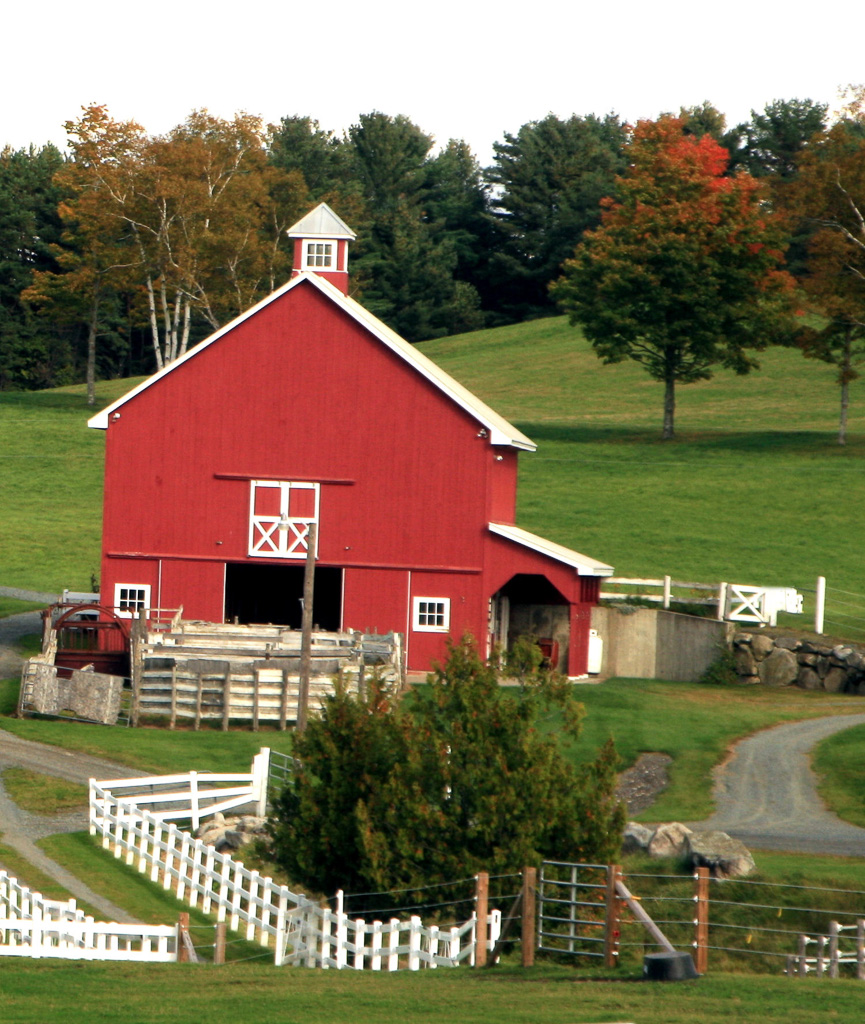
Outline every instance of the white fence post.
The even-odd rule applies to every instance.
[[[371,957],[370,964],[371,969],[375,971],[381,971],[382,930],[383,926],[381,921],[373,921],[372,926]]]
[[[419,953],[420,951],[421,929],[421,920],[419,916],[412,915],[410,919],[408,964],[409,970],[414,971],[418,970],[420,965]]]
[[[725,582],[721,582],[719,586],[718,598],[717,621],[724,621],[726,611],[727,593],[728,584]]]
[[[671,578],[669,575],[665,575],[663,579],[663,609],[669,609],[671,598]]]
[[[256,803],[256,816],[265,818],[267,810],[267,795],[269,775],[270,748],[264,746],[254,758],[252,765],[252,790],[253,798]]]
[[[815,604],[815,631],[818,635],[823,634],[824,628],[825,596],[826,584],[826,580],[824,576],[817,577]]]
[[[391,918],[389,929],[389,951],[387,967],[387,971],[397,971],[399,968],[399,958],[397,950],[399,945],[400,925],[399,919]]]

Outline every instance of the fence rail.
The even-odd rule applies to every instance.
[[[709,583],[678,581],[667,575],[660,579],[611,577],[604,580],[604,585],[628,588],[623,591],[602,591],[599,596],[604,601],[623,601],[638,598],[642,601],[660,604],[665,609],[669,609],[672,603],[715,607],[718,620],[775,626],[779,612],[802,614],[803,598],[794,588],[755,586],[723,582]],[[822,632],[822,610],[818,610],[817,620],[820,624],[816,632]],[[644,593],[648,590],[661,590],[662,594]]]
[[[0,871],[0,955],[37,958],[51,957],[64,959],[157,962],[175,961],[178,957],[178,931],[176,926],[134,924],[113,922],[97,922],[77,908],[75,900],[63,901],[48,900],[4,871]]]
[[[243,802],[265,799],[270,752],[265,749],[257,757],[247,785],[231,786],[231,796],[206,805],[201,780],[239,781],[237,776],[199,774],[90,782],[90,833],[101,837],[103,847],[192,907],[217,915],[217,919],[248,940],[273,950],[275,964],[301,964],[312,967],[387,970],[434,968],[476,962],[479,929],[477,913],[461,925],[448,928],[423,924],[417,915],[408,920],[370,921],[349,918],[343,909],[343,893],[337,893],[336,910],[319,906],[303,894],[295,893],[179,828],[174,822],[185,817],[194,823],[230,801]],[[501,930],[501,912],[496,909],[483,914],[485,949],[494,949]],[[140,805],[166,801],[173,806],[154,812]],[[163,785],[168,792],[155,793]]]

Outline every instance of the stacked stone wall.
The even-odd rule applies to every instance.
[[[742,683],[772,686],[796,685],[804,689],[865,695],[865,654],[851,646],[822,644],[818,641],[785,636],[777,638],[767,634],[742,632],[733,635],[732,644],[737,672]]]

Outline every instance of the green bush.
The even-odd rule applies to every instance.
[[[739,683],[739,677],[735,654],[732,647],[722,642],[719,646],[718,658],[703,672],[698,682],[716,685],[729,685]]]
[[[303,765],[277,800],[270,826],[274,857],[294,882],[320,892],[404,891],[393,903],[409,903],[423,887],[471,877],[481,869],[498,874],[518,871],[545,858],[604,861],[618,850],[625,811],[615,798],[617,756],[610,741],[588,765],[578,770],[561,755],[556,739],[539,732],[538,721],[552,703],[561,707],[565,731],[578,736],[583,711],[566,679],[538,672],[518,688],[501,688],[496,667],[481,660],[470,640],[453,644],[446,664],[430,676],[429,684],[397,703],[375,682],[364,697],[352,697],[341,688],[325,702],[321,719],[312,720],[293,751]]]

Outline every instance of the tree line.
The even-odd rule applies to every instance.
[[[672,434],[673,385],[708,376],[717,362],[743,372],[756,363],[751,353],[774,341],[800,342],[807,354],[836,363],[844,395],[862,354],[865,317],[865,137],[862,89],[852,89],[846,109],[830,124],[826,105],[807,100],[777,100],[732,129],[709,102],[632,126],[615,116],[542,117],[495,143],[493,164],[483,169],[466,143],[453,139],[436,151],[431,137],[404,115],[365,114],[341,136],[305,116],[290,116],[269,127],[247,113],[224,120],[198,110],[164,136],[152,136],[134,121],[116,121],[104,106],[89,106],[67,125],[68,153],[49,145],[0,153],[0,389],[48,387],[93,379],[152,372],[286,281],[292,264],[285,229],[323,199],[358,232],[351,265],[353,294],[404,337],[416,341],[569,311],[606,361],[635,357],[666,386],[665,433]]]

